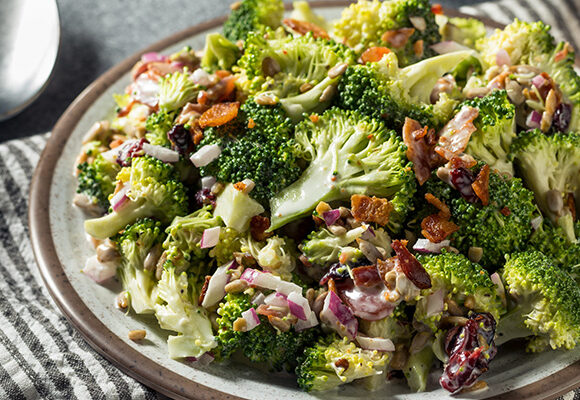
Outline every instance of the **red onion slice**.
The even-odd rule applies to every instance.
[[[144,143],[142,147],[145,153],[157,159],[166,163],[174,163],[179,161],[179,153],[171,149],[156,145],[153,145],[148,143]]]
[[[221,148],[217,145],[206,145],[202,147],[190,157],[190,161],[197,167],[202,167],[207,165],[217,158],[218,158],[221,153]]]
[[[336,209],[335,209],[325,212],[324,212],[322,216],[327,226],[330,226],[337,222],[340,217],[340,210]]]
[[[155,80],[149,78],[146,74],[142,74],[135,80],[132,86],[133,90],[132,93],[132,97],[139,102],[146,105],[151,107],[155,107],[158,103],[159,83]]]
[[[214,177],[212,176],[208,176],[206,177],[202,177],[201,180],[201,185],[202,189],[211,189],[213,186],[217,181],[218,180]]]
[[[319,324],[318,320],[314,311],[311,311],[306,320],[298,320],[294,326],[295,331],[299,332],[303,330],[311,328],[318,325]]]
[[[344,336],[352,340],[356,337],[358,330],[358,321],[354,316],[350,309],[344,304],[336,293],[332,291],[329,291],[324,302],[323,308],[320,314],[320,319],[342,336]]]
[[[287,296],[277,292],[274,292],[264,298],[264,304],[278,307],[287,308],[288,306]]]
[[[246,323],[246,327],[245,331],[249,331],[253,329],[259,325],[260,324],[260,320],[257,313],[256,312],[256,311],[253,307],[241,313],[242,318],[245,319]]]
[[[281,294],[288,295],[293,292],[303,293],[301,287],[291,282],[284,281],[279,277],[275,276],[271,273],[263,272],[250,268],[246,268],[243,273],[240,279],[245,280],[249,285],[277,291]]]
[[[444,311],[444,302],[445,292],[441,289],[427,296],[426,301],[427,302],[426,307],[426,316],[428,317],[436,315]]]
[[[438,243],[431,242],[427,239],[418,239],[414,246],[413,245],[413,250],[424,253],[433,253],[437,254],[441,253],[441,249],[446,247],[450,245],[450,240],[444,240]]]
[[[207,73],[207,72],[200,68],[195,70],[192,74],[190,79],[191,79],[193,83],[206,87],[211,85],[212,81],[211,79],[211,75]]]
[[[130,200],[128,196],[127,195],[130,189],[131,189],[131,185],[128,183],[126,183],[110,200],[111,205],[113,209],[115,212],[119,210]]]
[[[528,115],[526,119],[526,126],[532,129],[540,129],[541,125],[542,116],[538,111],[534,110],[528,114]]]
[[[237,266],[237,264],[234,260],[222,266],[218,267],[214,274],[211,277],[204,297],[202,303],[202,307],[207,308],[215,305],[224,298],[226,293],[225,288],[230,279],[230,274],[228,274],[228,270]]]
[[[377,236],[376,235],[373,229],[370,225],[363,224],[364,227],[366,227],[366,230],[361,234],[360,238],[368,241],[373,239]]]
[[[87,259],[85,266],[82,272],[93,280],[97,283],[101,284],[115,276],[117,267],[117,263],[113,262],[100,263],[98,259],[96,254]]]
[[[441,54],[445,54],[454,52],[467,50],[471,50],[471,49],[458,43],[454,41],[444,41],[442,42],[436,43],[430,46],[434,51],[441,55]]]
[[[422,17],[416,16],[412,16],[414,17],[409,17],[409,19],[411,23],[415,28],[421,32],[423,32],[426,28],[426,22],[424,18]]]
[[[309,304],[307,299],[297,292],[293,292],[288,295],[287,301],[291,314],[295,316],[301,320],[306,321],[311,311]]]
[[[509,66],[511,65],[511,59],[509,55],[505,49],[501,48],[496,52],[496,63],[499,67],[504,65]]]
[[[221,228],[218,226],[206,229],[205,229],[201,237],[200,246],[202,249],[215,247],[219,241],[220,232]]]
[[[258,292],[254,297],[252,300],[252,304],[257,305],[265,304],[265,296],[262,292]]]
[[[538,75],[536,75],[531,81],[534,86],[539,89],[546,83],[546,79],[540,74]]]
[[[386,338],[374,337],[370,337],[363,335],[359,334],[356,336],[356,340],[360,346],[362,348],[366,350],[375,350],[382,351],[391,352],[395,351],[395,346],[391,339]]]
[[[155,52],[147,52],[149,53],[145,53],[141,56],[141,60],[143,63],[156,62],[164,62],[168,60],[168,57],[159,53]]]

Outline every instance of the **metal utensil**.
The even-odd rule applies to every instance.
[[[46,86],[52,72],[57,56],[60,38],[60,26],[56,0],[0,0],[0,121],[8,118],[20,112],[35,100]]]

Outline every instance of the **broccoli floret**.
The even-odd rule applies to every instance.
[[[497,90],[484,97],[480,98],[475,98],[465,102],[460,106],[469,106],[479,109],[479,114],[473,123],[478,130],[472,134],[465,152],[486,163],[493,169],[513,176],[514,172],[512,163],[509,157],[511,143],[516,136],[515,131],[515,106],[509,102],[506,91],[502,90]]]
[[[446,96],[435,105],[430,105],[430,95],[438,79],[446,73],[452,70],[460,63],[471,56],[472,51],[460,51],[430,58],[403,69],[398,68],[396,57],[392,53],[385,56],[378,62],[351,66],[347,69],[338,86],[338,95],[335,103],[341,108],[356,111],[374,118],[383,118],[389,126],[399,131],[402,127],[406,117],[414,119],[425,125],[432,127],[439,127],[451,117],[443,111],[451,111],[454,107],[444,107],[441,102],[448,103],[454,101]]]
[[[392,230],[397,230],[408,210],[410,200],[415,190],[415,179],[406,155],[406,147],[399,136],[393,131],[389,131],[382,122],[365,117],[357,113],[333,108],[314,121],[310,119],[304,121],[296,127],[295,137],[310,164],[298,180],[280,192],[270,200],[271,218],[271,229],[275,229],[312,212],[320,201],[348,200],[352,194],[364,194],[387,198],[392,202],[393,210],[390,216],[389,225]]]
[[[331,264],[339,261],[339,256],[344,249],[351,244],[364,233],[367,229],[361,226],[347,231],[341,235],[335,235],[324,227],[316,231],[310,233],[300,246],[300,249],[309,262],[313,264],[325,267]]]
[[[317,338],[319,333],[317,329],[309,329],[299,332],[295,332],[292,327],[288,332],[281,332],[272,327],[267,318],[260,315],[260,325],[249,331],[235,331],[232,326],[236,320],[241,317],[241,313],[257,305],[252,304],[250,296],[244,292],[239,294],[227,294],[223,302],[219,304],[217,321],[218,327],[216,339],[218,343],[217,354],[219,359],[227,359],[237,350],[241,350],[250,361],[265,363],[274,370],[291,369],[295,367],[298,358],[303,352],[305,347],[311,345]]]
[[[403,368],[403,372],[407,381],[409,388],[414,392],[424,392],[427,387],[428,376],[435,358],[432,347],[433,339],[430,339],[421,350],[410,354]]]
[[[174,72],[163,77],[160,82],[159,91],[159,108],[165,112],[169,112],[177,110],[184,106],[188,102],[196,99],[201,88],[191,80],[191,75],[186,71],[182,72]]]
[[[496,334],[496,344],[501,344],[515,338],[533,336],[532,340],[528,346],[528,350],[539,351],[549,346],[554,349],[562,347],[569,349],[574,348],[580,340],[580,288],[568,274],[554,266],[546,256],[539,252],[530,251],[528,252],[516,253],[506,257],[507,261],[501,273],[507,292],[513,301],[514,307],[499,322]]]
[[[399,60],[400,65],[409,65],[425,58],[431,57],[436,54],[429,46],[441,41],[441,36],[428,0],[393,0],[381,2],[377,0],[360,0],[355,4],[351,5],[343,11],[341,19],[335,23],[333,34],[339,38],[359,52],[374,46],[386,46],[395,52]],[[388,31],[394,31],[403,28],[413,29],[413,33],[403,45],[393,44],[384,40],[383,35]],[[422,45],[416,45],[420,40]]]
[[[121,261],[120,266],[117,271],[124,289],[128,295],[128,299],[133,310],[138,314],[149,313],[153,313],[157,295],[157,288],[154,269],[144,269],[144,263],[148,254],[153,251],[159,251],[164,235],[160,222],[146,218],[126,227],[123,232],[115,236],[113,239],[121,256]]]
[[[425,193],[430,193],[442,201],[451,209],[451,219],[460,229],[451,235],[452,246],[460,250],[463,254],[468,254],[470,247],[479,247],[483,249],[483,254],[479,263],[490,270],[495,270],[503,264],[504,255],[516,251],[523,250],[531,233],[531,220],[535,215],[536,209],[532,192],[526,189],[519,178],[512,178],[504,177],[491,170],[489,178],[489,205],[483,206],[480,201],[471,202],[462,197],[460,192],[437,178],[428,180],[424,186]],[[477,176],[482,164],[471,169],[471,176]],[[427,215],[436,213],[433,207],[427,206],[430,211]]]
[[[241,251],[247,253],[251,254],[261,268],[288,281],[292,279],[292,273],[296,266],[296,262],[295,245],[292,239],[281,237],[277,235],[267,238],[266,241],[259,242],[254,240],[249,233],[241,241]]]
[[[184,272],[178,273],[174,267],[165,267],[158,283],[158,292],[159,304],[155,304],[155,314],[161,328],[179,333],[168,337],[168,351],[170,357],[176,359],[188,357],[199,357],[217,346],[217,342],[214,337],[210,320],[205,309],[198,304],[199,291],[196,289],[198,277]]]
[[[454,41],[470,48],[475,48],[477,41],[483,38],[485,38],[487,33],[485,25],[482,21],[474,18],[466,18],[458,17],[448,18],[444,16],[440,19],[438,15],[436,18],[439,25],[439,30],[443,41]]]
[[[330,30],[330,26],[326,19],[322,16],[316,14],[312,9],[307,1],[293,1],[293,10],[291,14],[291,18],[296,20],[309,22],[323,29],[327,32],[331,31]]]
[[[268,40],[261,35],[251,35],[245,43],[244,54],[234,69],[237,77],[236,86],[247,96],[254,96],[258,94],[267,95],[277,101],[281,100],[282,105],[290,117],[295,121],[301,119],[303,113],[322,112],[330,103],[332,96],[328,95],[328,99],[320,100],[322,93],[339,80],[340,76],[329,77],[328,73],[331,68],[341,63],[352,64],[355,60],[353,52],[345,46],[331,40],[315,39],[309,32],[307,35],[296,37],[289,36],[284,38]]]
[[[580,135],[573,133],[567,134],[557,133],[552,136],[546,136],[539,129],[522,132],[514,142],[511,150],[515,158],[515,164],[527,187],[534,192],[536,201],[544,215],[549,218],[551,222],[563,228],[570,242],[576,242],[577,238],[574,232],[573,221],[574,211],[570,208],[580,209]]]
[[[435,332],[439,329],[438,325],[443,313],[429,314],[428,307],[428,296],[433,295],[441,289],[444,293],[444,297],[455,301],[458,305],[463,306],[469,302],[469,308],[478,312],[490,312],[496,320],[504,312],[502,302],[497,293],[495,285],[487,272],[479,265],[470,261],[466,256],[443,250],[442,254],[429,256],[425,255],[418,256],[418,260],[428,273],[431,279],[432,287],[421,292],[422,298],[418,302],[414,318],[427,325]]]
[[[77,166],[79,172],[77,178],[78,180],[77,193],[82,193],[89,197],[93,203],[97,204],[105,211],[110,208],[109,197],[113,192],[115,188],[115,178],[120,168],[117,163],[108,161],[100,155],[97,155],[92,163],[85,162]]]
[[[297,380],[300,388],[306,391],[325,391],[356,380],[376,375],[381,374],[389,358],[389,354],[373,350],[364,350],[358,347],[346,338],[338,338],[335,334],[321,339],[313,346],[306,349],[299,365],[296,369]]]
[[[171,147],[171,143],[167,135],[167,133],[171,130],[176,116],[174,112],[169,112],[159,111],[148,116],[145,125],[146,132],[145,137],[150,144],[167,147]]]
[[[544,220],[541,226],[532,234],[528,248],[530,250],[536,250],[541,252],[545,255],[558,267],[566,271],[575,279],[580,283],[580,243],[570,243],[565,231],[561,227],[555,226],[548,221]],[[576,236],[580,231],[580,222],[577,221],[575,225]]]
[[[241,252],[241,243],[242,235],[236,230],[229,227],[225,227],[220,230],[220,236],[217,245],[211,250],[209,254],[216,259],[218,265],[223,265],[233,260],[235,252]]]
[[[166,224],[178,215],[184,215],[187,211],[188,199],[185,187],[179,181],[179,177],[174,167],[150,156],[132,158],[132,166],[121,169],[117,176],[117,181],[124,185],[130,183],[130,188],[127,193],[128,201],[118,209],[100,218],[85,220],[85,231],[97,239],[103,239],[112,236],[128,225],[140,218],[154,217]]]
[[[240,49],[233,43],[219,33],[211,33],[206,36],[205,46],[203,56],[201,62],[201,66],[208,71],[214,72],[217,70],[230,70],[232,66],[236,63],[241,54]]]
[[[284,6],[282,0],[243,0],[236,9],[232,10],[231,14],[223,26],[224,36],[231,41],[245,40],[250,32],[259,32],[262,34],[269,29],[275,29],[280,27],[284,11]]]
[[[218,181],[236,183],[250,178],[255,184],[255,188],[250,192],[250,196],[262,203],[267,203],[270,198],[283,188],[287,186],[298,178],[301,172],[298,162],[298,151],[293,137],[293,126],[281,106],[261,106],[252,101],[248,101],[241,107],[237,119],[217,128],[210,128],[204,132],[204,138],[199,145],[218,144],[222,149],[220,156],[207,166],[201,169],[202,176],[216,176]]]
[[[396,344],[401,343],[409,343],[412,337],[414,330],[412,323],[407,312],[409,309],[414,309],[403,302],[401,302],[390,315],[382,319],[373,321],[361,319],[359,326],[359,330],[363,332],[370,337],[376,337],[387,338],[391,340]]]

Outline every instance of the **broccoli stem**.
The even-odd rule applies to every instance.
[[[410,389],[414,392],[422,392],[426,390],[427,380],[434,358],[434,354],[430,343],[428,343],[421,351],[411,354],[403,370],[405,376]]]
[[[519,304],[518,306],[500,318],[497,326],[494,340],[496,345],[499,346],[512,340],[520,338],[524,338],[533,334],[524,324],[525,316],[530,310],[529,310]]]
[[[144,199],[141,199],[135,202],[131,201],[125,205],[117,212],[114,211],[102,217],[86,220],[84,224],[85,231],[94,238],[99,239],[105,239],[114,235],[124,228],[138,219],[151,216],[151,211],[150,207],[146,205]]]

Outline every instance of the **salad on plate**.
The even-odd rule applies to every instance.
[[[209,34],[202,52],[187,47],[173,54],[146,53],[131,71],[131,82],[124,93],[115,94],[115,117],[95,123],[84,139],[75,172],[79,184],[73,203],[91,215],[83,225],[96,250],[82,271],[100,284],[116,276],[124,286],[116,301],[119,308],[139,314],[152,314],[168,334],[168,357],[189,361],[221,363],[238,356],[273,370],[294,372],[298,386],[305,391],[326,391],[357,380],[369,389],[388,391],[389,380],[406,380],[411,391],[429,391],[427,377],[432,370],[439,371],[441,386],[452,394],[485,388],[484,375],[505,342],[517,339],[530,352],[573,349],[580,341],[580,221],[580,79],[574,68],[574,51],[568,43],[557,43],[544,23],[518,21],[490,34],[477,19],[445,17],[440,6],[424,0],[361,0],[345,8],[335,22],[317,15],[306,2],[298,1],[287,18],[281,0],[244,0],[235,4],[222,32]],[[135,341],[146,336],[142,331],[129,333]]]

